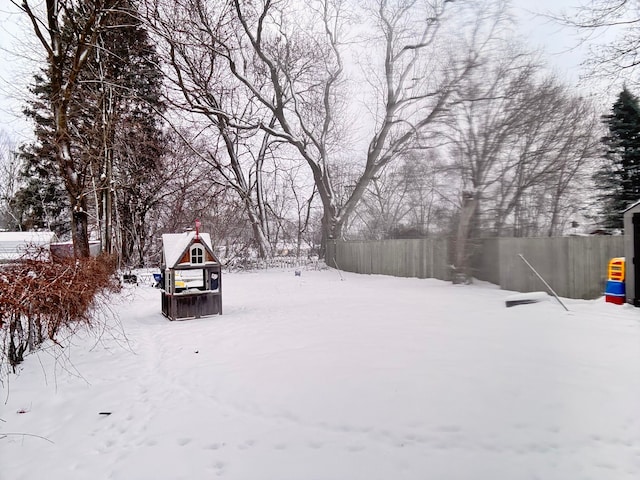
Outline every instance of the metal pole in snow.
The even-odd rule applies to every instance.
[[[339,274],[341,281],[344,281],[344,279],[342,275],[340,270],[341,270],[337,263],[336,256],[337,258],[337,242],[334,238],[333,244],[334,244],[333,258],[333,262]]]
[[[569,310],[561,300],[554,290],[551,287],[535,269],[525,258],[522,254],[518,254],[519,256],[525,263],[535,274],[544,284],[556,299],[563,307],[566,311],[570,311]]]

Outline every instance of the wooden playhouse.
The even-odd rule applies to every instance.
[[[161,285],[162,313],[171,320],[177,320],[202,317],[211,315],[222,314],[222,286],[221,265],[213,251],[209,234],[201,233],[197,231],[190,231],[178,234],[163,234],[162,239],[162,276]]]

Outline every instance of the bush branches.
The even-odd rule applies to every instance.
[[[22,260],[0,268],[0,338],[2,342],[0,346],[0,368],[6,363],[13,369],[24,359],[25,353],[36,350],[42,343],[48,340],[57,344],[60,333],[66,330],[73,330],[80,326],[93,327],[99,307],[98,303],[103,296],[119,291],[120,285],[115,273],[116,264],[115,258],[107,256],[82,259],[61,259],[55,262],[49,261],[43,251],[34,255],[26,255]]]

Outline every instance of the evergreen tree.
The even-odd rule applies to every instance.
[[[23,113],[34,122],[35,141],[21,146],[18,153],[21,165],[19,176],[20,187],[11,202],[19,215],[19,224],[13,227],[22,230],[52,230],[61,238],[70,233],[69,219],[70,215],[69,203],[63,180],[58,172],[55,149],[52,141],[55,134],[51,112],[46,102],[50,92],[49,84],[45,73],[35,75],[30,91],[32,97]]]
[[[100,34],[95,55],[85,73],[89,77],[82,85],[86,97],[94,99],[86,131],[90,132],[91,140],[87,148],[98,145],[98,151],[93,153],[97,161],[93,168],[99,192],[96,197],[99,204],[97,211],[104,251],[119,253],[123,263],[129,265],[142,263],[148,234],[147,218],[149,210],[156,203],[159,192],[158,183],[163,181],[161,166],[165,143],[162,131],[161,116],[165,109],[161,96],[163,77],[155,49],[138,17],[135,0],[123,0],[119,9],[109,21],[118,28],[108,28]]]
[[[606,149],[601,169],[594,176],[595,183],[601,192],[598,196],[601,205],[600,210],[603,220],[603,226],[607,228],[623,228],[622,213],[630,204],[640,200],[640,107],[637,98],[624,87],[617,100],[613,105],[612,113],[603,117],[604,122],[608,129],[608,134],[601,139]]]
[[[55,232],[59,238],[65,238],[69,233],[69,202],[61,179],[56,172],[55,156],[40,154],[44,149],[41,145],[33,144],[22,147],[19,154],[22,162],[20,173],[22,187],[17,192],[12,201],[12,206],[19,214],[18,220],[20,224],[13,227],[22,230],[50,230]]]
[[[73,106],[78,104],[79,100],[77,87],[82,73],[95,49],[97,35],[106,28],[109,17],[118,9],[120,0],[45,0],[45,8],[32,8],[33,3],[29,0],[14,3],[27,17],[38,41],[46,54],[48,88],[50,92],[47,103],[51,110],[53,120],[54,136],[50,143],[54,148],[58,172],[63,180],[71,208],[71,234],[75,257],[80,258],[89,257],[89,227],[90,217],[87,188],[90,172],[82,158],[76,157],[76,152],[82,149],[82,144],[75,144],[74,139],[75,134],[73,122],[74,117]]]
[[[91,51],[85,67],[79,75],[75,94],[70,101],[68,120],[73,155],[88,208],[94,210],[90,217],[97,220],[94,232],[99,233],[105,251],[120,253],[125,263],[139,263],[145,243],[147,213],[154,203],[149,197],[149,191],[157,195],[164,141],[160,119],[165,108],[161,98],[162,74],[154,47],[136,14],[136,1],[121,0],[119,9],[113,10],[96,38],[96,46]],[[49,226],[51,217],[71,212],[68,200],[64,198],[64,181],[55,163],[55,127],[48,101],[51,89],[49,71],[35,77],[31,91],[33,97],[24,113],[35,121],[36,143],[23,147],[23,187],[17,200],[23,204],[27,219],[32,226]],[[82,18],[86,13],[80,3],[76,10],[68,10],[61,34],[65,42],[74,43],[73,25],[83,24]],[[56,224],[57,233],[65,233],[63,228]],[[155,188],[146,188],[150,183]]]

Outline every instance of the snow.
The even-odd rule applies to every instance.
[[[222,316],[170,323],[160,313],[160,292],[150,287],[131,287],[113,307],[121,317],[100,334],[77,335],[62,357],[49,350],[28,357],[18,374],[4,381],[0,417],[0,476],[3,480],[52,479],[111,479],[115,480],[200,479],[349,480],[428,479],[555,480],[640,479],[640,310],[599,301],[565,300],[569,314],[554,300],[507,308],[504,301],[511,293],[488,284],[454,285],[441,281],[358,275],[329,270],[307,271],[296,277],[293,270],[225,274]]]
[[[29,246],[46,246],[57,239],[54,232],[46,231],[24,232],[18,232],[0,231],[0,261],[14,260],[24,255]]]
[[[510,301],[514,302],[530,300],[533,301],[542,301],[549,300],[550,298],[547,292],[541,291],[543,292],[537,292],[517,293],[509,295],[505,299],[506,302]]]
[[[167,267],[173,268],[178,262],[188,246],[191,244],[195,237],[195,231],[188,231],[183,233],[165,234],[162,235],[162,240],[165,263]],[[210,235],[207,233],[200,233],[199,236],[200,241],[205,244],[210,250],[212,249]]]

